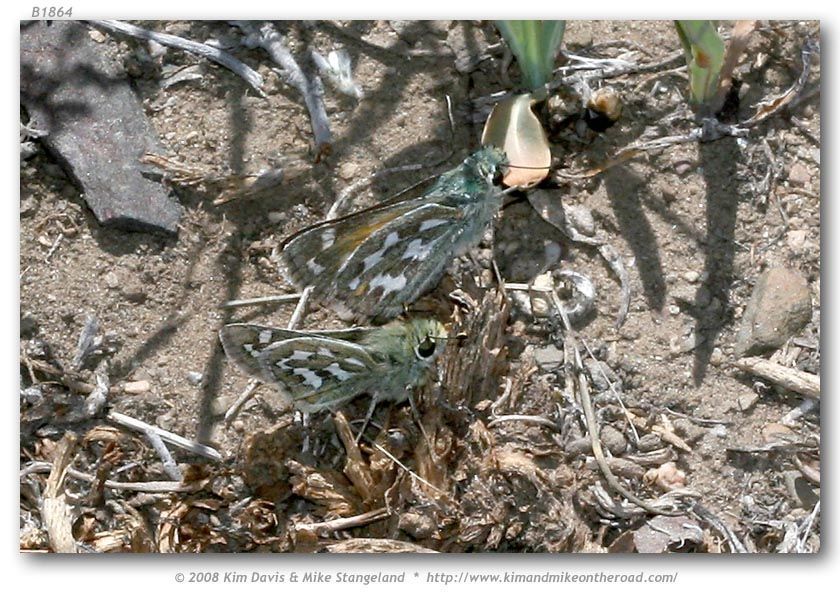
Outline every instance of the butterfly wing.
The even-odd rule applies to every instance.
[[[302,229],[282,242],[280,249],[292,280],[301,288],[312,286],[318,291],[322,291],[331,284],[330,277],[338,272],[341,266],[371,234],[388,225],[400,216],[422,204],[421,199],[411,199],[406,201],[372,207],[340,218],[327,221]]]
[[[250,323],[234,323],[225,325],[220,331],[219,336],[225,353],[238,367],[249,375],[258,379],[265,380],[259,360],[260,354],[267,348],[276,342],[304,337],[319,338],[331,338],[358,344],[370,332],[372,328],[353,328],[337,330],[324,330],[314,331],[282,329]]]
[[[396,204],[372,213],[356,213],[343,219],[318,225],[295,236],[284,249],[287,264],[294,280],[302,287],[313,286],[315,297],[327,301],[336,301],[358,313],[386,318],[399,314],[404,305],[416,299],[434,283],[451,261],[464,228],[464,213],[462,209],[443,204],[446,198],[426,197]]]
[[[381,376],[382,367],[359,342],[369,330],[355,329],[334,331],[306,332],[271,328],[250,324],[230,324],[221,329],[220,337],[226,354],[238,367],[251,376],[278,387],[293,400],[299,410],[316,411],[348,400],[369,390]]]
[[[437,282],[459,249],[466,224],[462,210],[431,201],[404,214],[384,228],[372,233],[347,260],[335,278],[331,293],[337,301],[361,313],[384,318],[390,318],[400,313],[404,306],[413,302]]]

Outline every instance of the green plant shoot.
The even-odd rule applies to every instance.
[[[706,20],[677,20],[676,26],[679,37],[685,51],[689,75],[690,97],[692,103],[701,107],[706,107],[716,96],[720,81],[720,74],[724,61],[724,53],[725,49],[723,41],[717,32],[715,22]]]
[[[555,58],[562,42],[565,30],[565,21],[529,20],[522,20],[506,21],[502,20],[495,23],[516,58],[521,70],[525,85],[531,90],[539,94],[539,90],[545,86],[551,78],[554,68]]]

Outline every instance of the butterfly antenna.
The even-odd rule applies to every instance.
[[[524,166],[506,163],[501,165],[501,166],[527,170],[539,170],[550,169],[552,165],[542,166]]]

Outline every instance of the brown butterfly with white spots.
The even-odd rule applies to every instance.
[[[323,331],[304,331],[281,329],[246,323],[225,325],[220,332],[220,338],[225,352],[230,360],[248,375],[275,386],[293,401],[298,410],[309,412],[332,408],[362,394],[370,394],[374,401],[408,399],[409,390],[425,384],[435,359],[445,347],[447,332],[441,323],[432,319],[416,318],[405,322],[398,321],[382,327]]]
[[[386,320],[393,317],[437,283],[453,259],[477,243],[501,206],[503,193],[499,185],[506,159],[504,152],[493,147],[484,147],[466,158],[461,165],[443,174],[429,190],[419,197],[377,206],[301,230],[281,243],[282,256],[292,280],[301,289],[312,286],[315,300],[345,308],[363,318]]]

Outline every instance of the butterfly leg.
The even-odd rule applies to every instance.
[[[367,414],[361,428],[357,434],[355,439],[355,443],[358,444],[372,418],[378,403],[378,399],[374,396],[371,400]]]
[[[406,386],[406,393],[413,416],[424,438],[430,453],[432,450],[431,441],[423,426],[421,416],[415,404],[412,392],[412,386]]]

